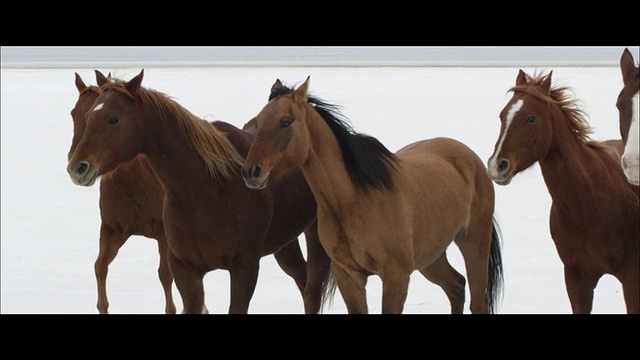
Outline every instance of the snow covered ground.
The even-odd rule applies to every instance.
[[[66,172],[67,157],[72,135],[71,109],[77,98],[73,72],[78,72],[88,84],[95,84],[94,67],[83,65],[76,68],[1,68],[1,167],[1,314],[96,314],[96,284],[92,266],[98,251],[99,206],[98,184],[88,189],[73,185]],[[514,66],[494,67],[242,67],[145,67],[143,86],[159,90],[170,95],[192,112],[208,120],[222,119],[240,127],[260,111],[276,78],[289,85],[298,84],[311,75],[310,91],[325,100],[341,105],[357,131],[373,135],[394,151],[415,140],[439,136],[453,137],[467,144],[486,161],[491,154],[499,129],[498,114],[509,98],[507,91],[514,83],[519,68]],[[496,186],[497,214],[504,238],[503,251],[505,291],[499,312],[503,314],[569,314],[571,310],[563,280],[563,268],[549,234],[548,223],[550,198],[537,165],[519,176],[507,187]],[[155,240],[133,236],[123,247],[110,267],[108,286],[111,313],[163,313],[164,301],[157,273],[158,256]],[[554,70],[554,84],[571,85],[590,119],[594,139],[619,138],[615,101],[622,84],[619,68],[613,65],[592,67],[562,67]],[[280,270],[272,256],[262,258],[260,278],[248,312],[255,314],[298,314],[303,312],[302,298],[293,281]],[[416,272],[412,278],[404,313],[445,314],[449,312],[448,302],[443,292]],[[615,278],[604,275],[595,291],[593,314],[623,314],[625,310],[621,287]],[[226,313],[229,302],[229,280],[227,271],[217,270],[205,276],[206,303],[211,313]],[[367,292],[371,313],[380,313],[381,285],[378,277],[370,277]],[[111,67],[97,69],[128,80],[140,72],[140,67]],[[451,263],[464,274],[462,259],[454,245],[448,250]],[[343,314],[346,310],[338,292],[332,306],[324,313]],[[552,70],[548,67],[522,68],[529,73]],[[174,285],[174,294],[178,308],[182,308],[179,294]],[[621,47],[612,63],[616,64],[622,51]]]

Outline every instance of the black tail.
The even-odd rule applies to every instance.
[[[320,308],[320,313],[323,313],[323,309],[332,305],[336,290],[337,284],[333,275],[331,268],[333,265],[331,264],[330,268],[324,281],[322,285],[322,290]]]
[[[502,261],[501,248],[502,235],[495,214],[493,218],[492,237],[489,262],[489,272],[488,285],[486,295],[486,300],[489,314],[493,314],[497,313],[498,303],[502,298],[503,294],[504,281]]]

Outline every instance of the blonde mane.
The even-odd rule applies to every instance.
[[[217,179],[217,174],[221,174],[225,178],[231,178],[234,167],[242,166],[244,159],[225,135],[208,122],[196,116],[182,106],[169,96],[161,92],[141,87],[138,92],[139,97],[135,98],[129,93],[121,81],[105,83],[101,88],[101,92],[110,89],[120,92],[142,103],[146,106],[150,106],[158,110],[162,118],[172,119],[176,121],[189,143],[195,147],[198,153],[205,163],[211,176]]]

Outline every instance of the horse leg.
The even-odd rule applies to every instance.
[[[183,306],[182,314],[197,314],[208,313],[204,301],[204,287],[203,283],[204,273],[183,262],[179,259],[169,250],[167,254],[167,260],[176,285],[182,298]]]
[[[589,271],[581,267],[570,265],[565,265],[564,268],[565,283],[567,290],[573,313],[576,314],[588,314],[592,312],[593,296],[594,296],[593,292],[600,278],[603,274],[600,272]]]
[[[102,223],[100,229],[99,248],[99,252],[94,265],[94,270],[97,282],[98,297],[97,308],[100,314],[108,314],[108,310],[109,304],[106,291],[106,280],[109,266],[116,256],[119,250],[129,237],[129,235],[118,233],[108,226]]]
[[[286,274],[293,278],[298,288],[303,296],[304,298],[304,292],[307,280],[307,275],[306,271],[307,265],[301,250],[298,239],[295,240],[286,245],[276,252],[274,253],[274,257],[279,265]]]
[[[442,288],[450,302],[451,310],[451,314],[462,314],[465,300],[465,290],[466,280],[463,275],[459,273],[456,269],[451,266],[447,259],[446,252],[443,252],[441,256],[433,263],[425,267],[418,270],[427,280]]]
[[[490,242],[492,238],[491,233],[491,218],[489,218],[488,223],[482,224],[470,224],[468,228],[460,231],[456,236],[454,240],[460,251],[465,263],[470,291],[470,310],[472,314],[487,314],[489,311],[486,294],[488,290],[488,282],[489,260],[491,246]]]
[[[329,284],[331,276],[330,268],[331,262],[325,250],[320,243],[317,227],[317,222],[315,222],[305,230],[305,236],[307,247],[307,281],[303,296],[306,314],[318,314],[321,310],[323,306],[333,295],[334,288],[330,289]]]
[[[229,270],[230,276],[230,297],[229,314],[247,314],[250,302],[256,287],[259,271],[260,258],[241,258],[233,263]]]
[[[365,287],[367,280],[367,276],[353,270],[349,273],[337,264],[332,263],[331,269],[339,290],[343,298],[349,314],[367,314],[368,312]]]
[[[159,234],[156,238],[158,242],[159,262],[158,275],[163,288],[165,299],[165,314],[176,314],[176,307],[173,298],[172,291],[173,277],[169,268],[167,256],[168,252],[168,245],[164,236]]]
[[[382,314],[401,314],[403,310],[407,295],[410,279],[411,271],[390,263],[382,269],[380,275],[382,282]]]
[[[619,276],[619,279],[622,284],[624,297],[628,314],[640,314],[640,303],[639,290],[640,282],[638,278],[640,271],[637,259],[632,266],[628,266],[623,270]]]

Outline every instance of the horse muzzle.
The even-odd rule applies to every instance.
[[[99,170],[98,166],[93,166],[87,161],[81,161],[74,164],[69,163],[67,167],[67,171],[72,181],[75,185],[88,187],[94,185],[95,182],[98,176]]]
[[[505,186],[509,184],[515,175],[515,172],[512,167],[510,162],[506,159],[500,159],[490,158],[487,168],[487,173],[490,178],[498,185]]]
[[[640,185],[640,159],[637,155],[633,156],[633,155],[629,156],[628,154],[624,154],[621,159],[621,164],[625,175],[630,183],[634,185]]]
[[[264,189],[267,185],[268,173],[265,173],[260,165],[254,165],[248,168],[244,167],[241,169],[241,173],[246,186],[252,189]]]

